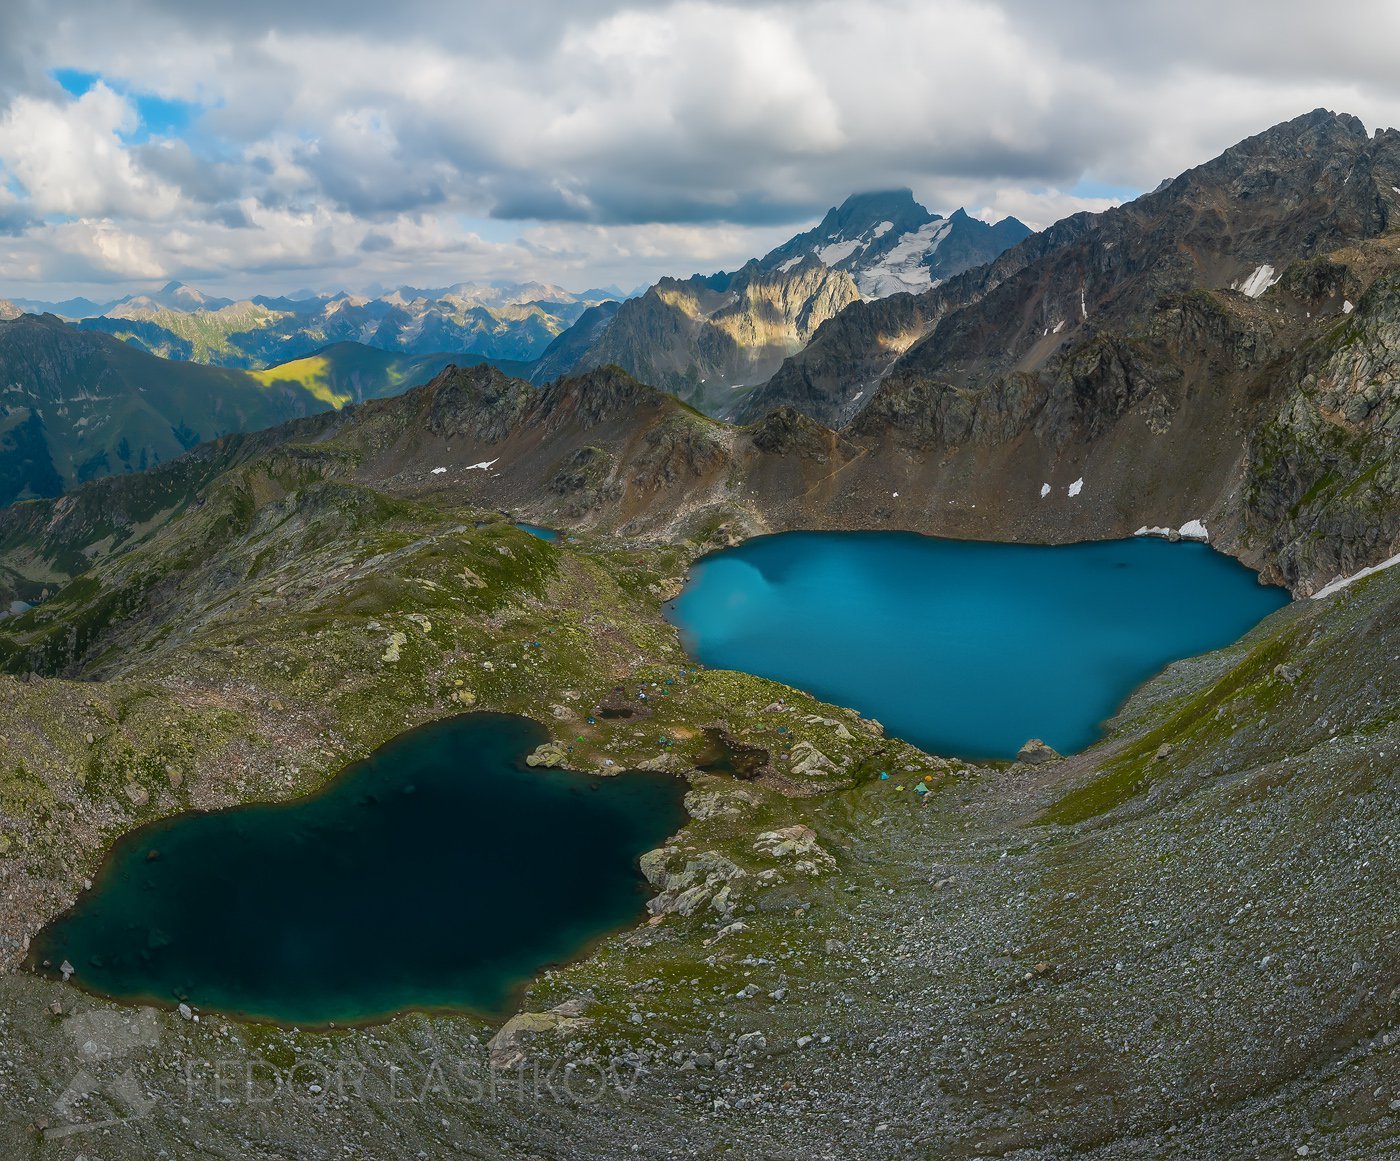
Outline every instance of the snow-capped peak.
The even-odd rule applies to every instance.
[[[900,292],[921,292],[970,267],[992,260],[1003,250],[1025,237],[1030,231],[1012,218],[993,226],[973,218],[960,209],[947,219],[922,207],[907,189],[855,195],[827,213],[818,227],[795,237],[760,260],[760,268],[786,274],[810,256],[830,268],[850,274],[863,298],[878,298]],[[937,253],[951,237],[960,241],[946,261]]]

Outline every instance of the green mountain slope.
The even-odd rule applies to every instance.
[[[108,336],[78,331],[52,316],[23,316],[0,325],[0,505],[27,498],[55,496],[76,485],[101,476],[141,470],[178,456],[200,442],[236,432],[269,427],[292,417],[385,395],[427,380],[450,361],[448,356],[403,356],[342,343],[289,365],[255,373],[156,358]]]

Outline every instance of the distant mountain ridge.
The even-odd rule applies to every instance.
[[[588,309],[622,294],[614,288],[573,294],[548,283],[457,284],[440,288],[401,287],[377,296],[338,294],[259,295],[239,300],[209,295],[174,280],[154,292],[128,295],[100,305],[82,297],[59,302],[17,300],[14,312],[53,313],[86,330],[105,332],[159,357],[247,369],[262,369],[304,356],[335,342],[355,342],[397,354],[460,354],[521,363],[533,361]]]
[[[947,219],[927,211],[907,189],[854,195],[828,212],[819,224],[732,273],[662,279],[643,294],[621,304],[611,319],[590,316],[585,337],[566,331],[545,354],[531,379],[541,384],[560,374],[613,364],[713,415],[732,414],[746,390],[776,372],[785,358],[804,348],[821,325],[855,302],[929,288],[966,269],[986,263],[1031,233],[1028,227],[1011,217],[991,226],[959,210]]]
[[[454,360],[450,355],[404,356],[348,343],[332,345],[306,357],[270,369],[253,372],[158,358],[109,336],[73,328],[54,316],[25,315],[0,322],[0,507],[21,499],[55,497],[83,482],[108,475],[140,471],[174,458],[200,442],[390,394],[427,381]],[[457,362],[473,362],[472,356],[457,356]]]

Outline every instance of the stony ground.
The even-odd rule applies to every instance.
[[[1400,569],[1284,610],[1230,650],[1175,665],[1131,699],[1104,743],[1063,763],[990,769],[937,760],[883,736],[877,724],[766,681],[690,666],[659,610],[697,546],[641,550],[601,541],[553,548],[481,513],[332,503],[312,491],[272,506],[215,556],[166,583],[162,601],[99,625],[80,679],[4,679],[1,928],[8,968],[0,977],[0,1149],[6,1157],[975,1157],[1384,1157],[1400,1150],[1400,974],[1396,882]],[[642,865],[655,891],[648,920],[535,982],[504,1028],[466,1015],[409,1014],[373,1027],[310,1032],[110,1004],[17,969],[32,930],[72,899],[114,835],[174,810],[303,792],[408,724],[473,707],[526,712],[551,725],[559,746],[541,757],[589,768],[653,765],[690,779],[690,824]],[[192,530],[177,527],[150,551],[101,575],[104,594],[145,584]],[[718,738],[763,752],[755,780],[698,772]],[[91,609],[53,605],[51,630]]]

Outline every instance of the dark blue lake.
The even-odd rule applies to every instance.
[[[573,958],[600,936],[643,915],[645,894],[637,858],[683,825],[682,782],[663,775],[634,771],[611,778],[525,767],[523,756],[548,737],[542,726],[523,718],[478,712],[406,733],[340,774],[322,792],[290,803],[186,814],[145,826],[118,841],[76,907],[40,932],[31,947],[30,964],[52,975],[68,960],[80,987],[117,998],[168,1004],[183,1002],[227,1013],[307,1025],[375,1019],[408,1008],[454,1008],[496,1013],[506,1008],[518,987],[547,965]]]
[[[672,612],[691,654],[705,664],[773,678],[879,719],[891,733],[934,753],[974,758],[1011,758],[1028,738],[1039,736],[1064,754],[1086,748],[1132,690],[1172,661],[1229,644],[1290,599],[1283,589],[1260,585],[1252,571],[1203,544],[1143,538],[1052,547],[943,540],[907,533],[792,533],[759,538],[700,559]]]

